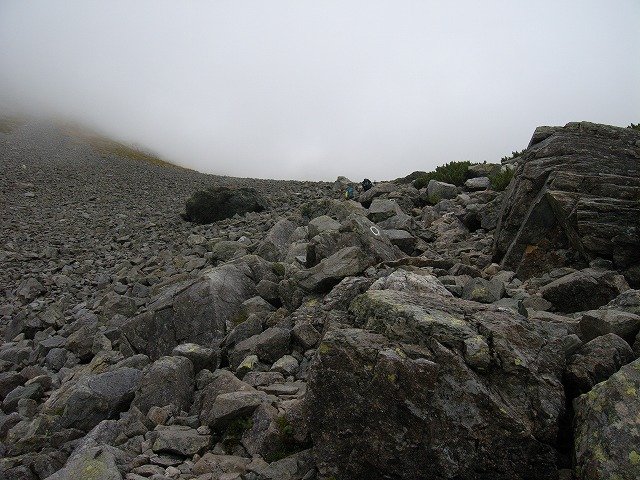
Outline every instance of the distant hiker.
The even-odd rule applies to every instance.
[[[362,181],[362,185],[363,191],[367,191],[373,187],[373,183],[368,179],[366,178]]]
[[[354,191],[353,187],[349,186],[346,191],[345,193],[345,197],[346,199],[350,199],[354,198]]]

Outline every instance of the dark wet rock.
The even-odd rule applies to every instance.
[[[199,279],[178,291],[173,297],[165,300],[160,297],[156,302],[156,309],[145,312],[125,322],[122,330],[128,342],[137,353],[144,353],[154,358],[170,354],[174,347],[184,342],[201,342],[208,343],[222,340],[235,321],[242,308],[242,302],[254,296],[256,292],[250,267],[245,264],[227,264],[206,271]]]
[[[297,227],[296,224],[286,219],[282,219],[275,224],[261,241],[254,253],[269,261],[280,261],[284,259],[289,247],[290,239]]]
[[[327,291],[346,277],[360,274],[372,264],[371,259],[357,247],[346,247],[327,258],[323,259],[318,265],[307,270],[300,271],[294,275],[294,280],[303,290],[311,292],[320,292]]]
[[[258,192],[251,188],[243,187],[213,186],[205,190],[195,192],[186,202],[185,218],[193,222],[201,224],[207,224],[219,220],[230,218],[237,214],[243,215],[248,212],[261,212],[267,208],[267,202]]]
[[[583,313],[580,322],[580,329],[585,340],[588,341],[602,335],[613,333],[624,339],[628,344],[632,346],[640,329],[640,316],[635,314],[617,310],[609,309],[605,310],[592,310]]]
[[[116,458],[111,451],[100,447],[94,447],[83,450],[71,458],[63,468],[47,478],[50,480],[67,480],[75,478],[86,478],[90,475],[94,480],[123,480],[116,462]]]
[[[487,280],[479,277],[477,278],[473,278],[464,284],[462,294],[462,298],[482,303],[494,303],[501,299],[505,291],[504,283],[498,280]]]
[[[553,304],[558,311],[568,313],[595,309],[606,304],[610,301],[629,288],[623,277],[615,272],[588,268],[583,270],[571,273],[549,283],[540,289],[542,296]]]
[[[103,420],[117,418],[119,413],[128,410],[130,404],[134,397],[134,392],[141,374],[139,370],[132,368],[125,367],[108,372],[84,377],[79,381],[68,399],[61,418],[61,424],[66,428],[76,428],[81,430],[88,431]]]
[[[266,393],[255,391],[236,391],[217,395],[207,418],[207,423],[211,428],[219,430],[227,426],[232,420],[245,417],[251,415],[257,407],[266,401]]]
[[[508,163],[521,170],[507,193],[479,190],[501,165],[471,167],[472,181],[428,207],[428,189],[417,190],[405,182],[381,183],[349,200],[326,183],[229,178],[138,162],[109,153],[103,158],[93,147],[55,132],[27,127],[14,135],[0,135],[2,224],[0,332],[6,341],[0,347],[0,392],[16,411],[0,414],[0,477],[35,480],[53,475],[68,479],[78,465],[134,480],[191,477],[274,479],[422,478],[426,471],[435,478],[578,478],[592,459],[623,465],[592,436],[576,457],[580,470],[569,472],[572,411],[564,401],[591,387],[590,395],[625,371],[630,344],[640,353],[640,333],[634,337],[634,315],[640,314],[637,290],[625,290],[637,276],[636,242],[637,208],[628,209],[638,188],[633,167],[626,178],[581,168],[592,157],[613,154],[612,165],[634,156],[637,143],[622,151],[611,143],[611,131],[623,142],[633,132],[580,123],[566,128],[536,130],[533,151]],[[207,224],[184,222],[178,213],[191,193],[212,186],[253,189],[269,203],[269,211],[242,213]],[[493,235],[500,216],[502,233],[522,227],[538,235],[540,242],[520,232],[504,256],[518,259],[506,272],[493,260]],[[492,304],[460,299],[466,285],[487,286],[505,286],[493,299],[466,296]],[[513,201],[517,182],[532,199],[499,214],[503,196]],[[612,424],[597,432],[610,449],[616,447],[613,435],[632,445],[635,439],[605,432]],[[633,415],[631,402],[616,402],[615,415]],[[516,210],[532,208],[524,222],[514,222]],[[133,402],[127,382],[139,376]],[[553,218],[556,225],[545,231],[545,220]],[[602,143],[590,149],[590,135]],[[635,450],[623,452],[633,462]],[[20,396],[31,388],[38,394]]]
[[[2,408],[4,412],[11,412],[17,410],[19,401],[22,399],[27,399],[40,400],[44,393],[41,385],[37,383],[25,386],[17,386],[6,395],[2,403]]]
[[[589,392],[594,385],[607,379],[621,367],[634,359],[633,351],[627,342],[613,333],[597,337],[581,346],[568,359],[564,376],[568,391],[574,396]]]

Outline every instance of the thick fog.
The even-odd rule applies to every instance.
[[[584,0],[332,1],[277,0],[211,1],[39,1],[0,1],[0,107],[5,111],[52,114],[82,122],[117,139],[144,147],[172,162],[207,173],[278,179],[334,180],[340,174],[355,181],[392,179],[452,161],[493,162],[526,146],[536,125],[559,125],[582,120],[625,126],[640,122],[640,0]]]

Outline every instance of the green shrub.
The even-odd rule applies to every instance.
[[[491,188],[495,191],[504,191],[508,186],[512,179],[514,174],[514,170],[506,167],[505,171],[501,170],[490,178]]]
[[[526,150],[527,149],[524,149],[520,151],[512,151],[511,156],[506,156],[502,157],[501,162],[501,163],[505,163],[509,161],[522,155]]]
[[[274,273],[279,277],[284,277],[286,270],[284,264],[276,262],[275,262],[271,264],[273,273]]]
[[[276,425],[278,429],[278,435],[279,437],[274,447],[276,447],[265,456],[265,460],[269,463],[280,460],[301,451],[301,448],[295,442],[293,438],[293,428],[284,416],[281,416],[276,419]]]
[[[636,130],[640,130],[640,122],[639,124],[635,124],[631,123],[627,128],[630,128]]]
[[[436,167],[435,171],[429,172],[414,181],[414,186],[419,189],[427,186],[430,180],[434,180],[459,186],[462,186],[466,180],[470,178],[468,168],[472,163],[468,161],[461,161],[459,162],[450,162],[444,165]]]

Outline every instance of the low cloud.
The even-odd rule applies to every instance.
[[[0,6],[0,102],[10,108],[69,116],[120,140],[144,146],[175,163],[209,173],[266,178],[332,180],[341,174],[353,178],[392,179],[455,160],[496,161],[513,150],[525,148],[535,126],[585,120],[622,125],[640,121],[640,64],[630,58],[640,45],[635,31],[640,19],[640,4],[634,0],[620,0],[615,8],[598,1],[555,2],[547,0],[528,5],[504,1],[447,3],[407,1],[303,2],[174,2],[164,1],[114,2],[58,1],[3,2]]]

